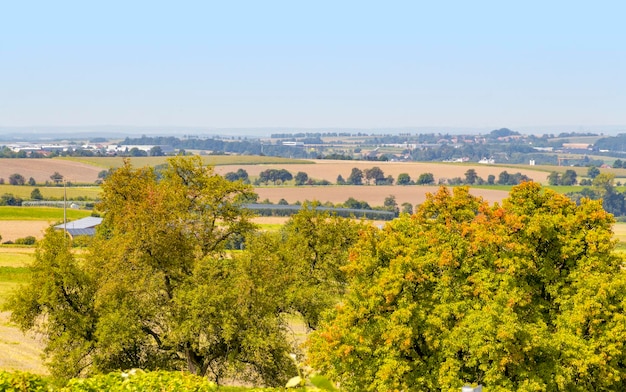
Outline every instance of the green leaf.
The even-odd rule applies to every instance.
[[[286,383],[285,388],[294,388],[298,387],[302,385],[302,379],[300,376],[296,376],[294,377],[293,377]]]
[[[329,379],[323,376],[319,375],[312,375],[314,376],[310,377],[310,382],[316,387],[322,390],[329,391],[336,391],[337,389]]]

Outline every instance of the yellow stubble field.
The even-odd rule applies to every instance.
[[[334,204],[345,202],[348,198],[352,197],[360,201],[365,201],[372,206],[382,206],[386,197],[393,195],[398,205],[406,202],[413,205],[423,203],[427,193],[435,193],[440,188],[436,186],[365,186],[314,186],[292,187],[278,187],[256,188],[255,192],[259,195],[259,200],[268,200],[276,204],[280,199],[284,199],[291,204],[297,201],[309,201],[330,202]],[[476,196],[480,196],[491,204],[500,201],[508,196],[508,191],[484,189],[471,189],[470,193]]]
[[[486,180],[489,175],[493,175],[497,178],[500,173],[505,170],[510,174],[519,172],[540,183],[546,183],[548,172],[534,169],[530,166],[508,167],[489,165],[484,165],[476,163],[472,164],[443,163],[433,162],[390,162],[366,161],[319,160],[312,160],[315,164],[289,164],[245,165],[223,165],[214,167],[217,174],[224,174],[242,168],[252,177],[258,176],[260,172],[269,169],[286,169],[294,175],[300,171],[307,173],[310,178],[327,180],[335,184],[338,174],[345,179],[349,176],[353,167],[363,170],[377,166],[383,170],[386,175],[392,175],[395,179],[401,173],[408,173],[414,181],[423,173],[433,173],[436,182],[442,178],[447,179],[457,177],[464,178],[466,170],[474,169],[479,176]]]

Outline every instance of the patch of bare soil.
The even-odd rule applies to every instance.
[[[49,227],[51,223],[47,221],[19,220],[0,220],[0,234],[2,237],[2,241],[14,241],[15,239],[22,238],[29,236],[33,236],[38,239],[43,238],[45,230]]]

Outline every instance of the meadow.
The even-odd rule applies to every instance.
[[[63,200],[65,193],[68,200],[84,199],[87,200],[95,200],[99,197],[100,191],[100,186],[67,186],[64,190],[64,186],[37,186],[23,185],[19,186],[15,185],[1,184],[0,187],[0,195],[5,194],[11,194],[25,200],[29,200],[32,192],[37,187],[45,200]]]
[[[61,220],[62,222],[64,216],[62,208],[48,207],[27,207],[5,206],[0,206],[0,220],[7,221],[25,220],[30,221],[51,221],[55,222]],[[91,215],[91,211],[67,208],[66,212],[68,220],[72,220],[82,218]]]

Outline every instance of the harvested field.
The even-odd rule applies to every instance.
[[[43,238],[44,232],[52,223],[48,221],[28,220],[0,220],[0,234],[2,237],[2,241],[13,241],[19,238],[23,238],[27,236],[33,236],[38,239]]]
[[[346,179],[354,166],[362,170],[376,166],[380,167],[387,175],[391,174],[395,178],[401,173],[408,173],[414,180],[422,173],[433,173],[435,180],[457,177],[463,178],[466,171],[472,167],[483,180],[491,174],[496,176],[505,169],[510,173],[520,172],[538,182],[545,183],[548,172],[530,168],[529,166],[513,167],[494,165],[419,162],[390,162],[315,160],[306,161],[272,157],[210,156],[203,158],[206,163],[216,164],[215,172],[222,174],[242,168],[252,176],[258,176],[261,171],[268,169],[280,169],[285,168],[295,175],[299,171],[306,172],[311,178],[328,180],[334,183],[340,174]],[[19,173],[27,179],[33,177],[37,183],[45,183],[55,171],[60,173],[73,182],[84,183],[93,183],[102,169],[121,166],[122,158],[75,158],[69,159],[56,158],[52,159],[0,159],[0,177],[8,181],[10,174]],[[165,163],[165,157],[152,157],[148,158],[134,158],[132,161],[136,167]]]
[[[0,159],[0,178],[3,178],[7,183],[10,176],[15,173],[20,173],[27,181],[31,176],[38,183],[42,184],[47,181],[51,181],[50,177],[54,172],[58,172],[71,182],[80,183],[94,183],[98,177],[98,173],[103,169],[96,166],[76,161],[55,158],[51,159],[46,158],[36,159]]]
[[[283,198],[292,204],[298,201],[315,200],[322,202],[342,203],[351,197],[361,201],[365,201],[372,206],[382,206],[386,197],[394,195],[399,206],[406,201],[413,205],[423,203],[427,193],[435,193],[440,188],[437,186],[305,186],[301,187],[278,187],[256,188],[255,192],[259,195],[259,200],[269,199],[272,203],[276,203]],[[481,197],[490,203],[500,201],[508,196],[508,191],[471,188],[470,193]]]
[[[490,174],[497,177],[502,171],[506,171],[510,174],[519,172],[540,183],[546,183],[548,172],[529,168],[531,166],[512,167],[476,164],[435,163],[427,162],[386,162],[364,161],[320,160],[314,160],[315,164],[291,164],[287,166],[279,164],[255,165],[224,165],[215,167],[216,172],[222,175],[229,172],[233,172],[240,168],[246,170],[250,176],[257,177],[261,171],[269,169],[286,169],[294,175],[299,171],[307,173],[310,178],[327,180],[335,184],[338,174],[345,179],[350,175],[352,168],[356,167],[362,170],[378,166],[384,171],[385,175],[392,175],[395,179],[401,173],[408,173],[414,181],[423,173],[433,173],[436,183],[440,179],[448,179],[456,177],[464,178],[467,170],[474,169],[479,176],[486,180]]]
[[[10,313],[6,312],[0,312],[0,354],[0,369],[10,371],[21,371],[30,372],[36,374],[47,374],[47,370],[44,366],[41,356],[44,348],[40,338],[31,333],[25,335],[14,325],[9,322]]]
[[[253,222],[257,224],[276,225],[281,225],[285,223],[289,218],[290,217],[266,217],[261,216],[253,218]]]
[[[313,163],[309,160],[295,159],[270,156],[246,155],[201,155],[202,159],[205,164],[217,166],[222,165],[245,165],[268,164],[302,164]],[[81,162],[89,165],[96,166],[102,169],[117,168],[123,166],[124,157],[71,157],[66,159],[77,162]],[[167,162],[168,157],[164,156],[158,157],[134,157],[130,158],[131,164],[135,167],[154,166],[164,164]]]
[[[40,374],[46,374],[47,371],[43,364],[41,356],[43,351],[43,345],[40,338],[36,336],[32,333],[24,334],[13,324],[9,322],[10,312],[0,312],[0,369],[11,371],[25,371]],[[0,267],[8,267],[11,269],[21,270],[31,259],[34,252],[34,248],[14,248],[0,247]],[[0,305],[2,305],[9,294],[19,286],[19,281],[8,279],[6,275],[0,276]]]

